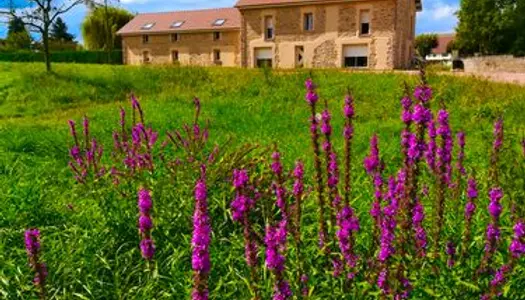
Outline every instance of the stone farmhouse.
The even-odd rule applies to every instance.
[[[238,0],[234,8],[230,8],[139,14],[118,32],[122,39],[123,58],[125,64],[172,64],[209,66],[215,65],[234,67],[316,68],[364,68],[380,70],[409,67],[414,55],[415,26],[416,12],[422,9],[421,0]]]

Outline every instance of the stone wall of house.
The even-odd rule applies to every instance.
[[[304,48],[304,57],[305,67],[342,67],[344,59],[343,54],[343,47],[347,45],[367,45],[369,50],[369,69],[392,69],[396,67],[404,67],[407,63],[411,46],[407,45],[414,28],[410,26],[408,15],[415,15],[415,5],[408,1],[386,0],[375,0],[373,1],[357,1],[353,3],[292,6],[288,7],[247,9],[242,11],[243,21],[241,32],[243,66],[252,67],[256,64],[254,56],[256,48],[271,48],[273,52],[273,66],[281,68],[295,68],[296,55],[294,50],[299,46]],[[361,10],[369,10],[371,15],[371,34],[366,36],[359,36],[359,18]],[[264,37],[264,20],[266,16],[273,16],[275,39],[268,41]],[[314,31],[303,31],[303,17],[305,13],[314,13]],[[400,11],[405,11],[401,14],[405,19],[400,21],[395,15]],[[396,34],[395,28],[403,33]]]
[[[179,33],[179,40],[171,42],[171,34],[149,34],[149,43],[143,44],[143,35],[129,36],[123,36],[123,41],[124,63],[134,65],[143,64],[143,55],[145,51],[149,52],[150,60],[150,64],[172,64],[172,51],[178,51],[179,55],[179,63],[182,65],[196,65],[205,66],[214,65],[214,59],[213,54],[214,50],[220,50],[221,60],[223,66],[240,66],[239,35],[239,31],[222,31],[220,40],[215,41],[213,38],[213,32]]]
[[[462,59],[464,64],[464,68],[465,72],[481,73],[482,72],[506,72],[521,73],[525,73],[525,57],[514,57],[510,55],[501,55],[499,56],[486,56],[474,57]]]

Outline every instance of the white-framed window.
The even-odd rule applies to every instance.
[[[177,50],[172,50],[171,53],[172,62],[175,63],[179,62],[179,51]]]
[[[213,22],[213,26],[221,26],[225,24],[226,20],[227,19],[217,19]]]
[[[176,21],[172,23],[171,27],[174,28],[179,28],[186,22],[184,21]]]
[[[146,64],[150,63],[151,60],[149,51],[143,51],[142,56],[143,54],[143,63]]]
[[[362,35],[369,35],[370,33],[370,10],[362,10],[361,9],[359,19],[360,17],[360,23],[359,34]]]
[[[274,38],[274,26],[273,17],[271,16],[266,16],[264,19],[264,24],[265,32],[264,34],[265,40],[273,40]]]
[[[314,17],[313,13],[305,13],[303,17],[303,27],[304,31],[313,31],[314,29]]]
[[[141,26],[141,29],[144,30],[149,30],[154,27],[155,23],[153,22],[149,22],[151,23],[147,23]]]
[[[171,42],[178,42],[180,40],[180,36],[179,33],[172,33],[171,36]]]
[[[368,45],[347,45],[343,47],[344,63],[344,67],[355,68],[364,68],[368,67]]]
[[[214,41],[218,41],[221,40],[221,32],[215,31],[217,32],[213,32],[213,39]]]
[[[142,43],[144,44],[148,44],[149,42],[149,35],[142,35]]]

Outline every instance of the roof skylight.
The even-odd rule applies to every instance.
[[[170,26],[173,28],[177,28],[181,27],[184,23],[186,21],[176,21]]]
[[[213,24],[213,26],[222,26],[226,21],[226,19],[217,19]]]
[[[148,30],[154,27],[155,23],[153,22],[151,23],[147,23],[142,26],[141,29],[146,30]]]

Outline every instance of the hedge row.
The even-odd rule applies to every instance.
[[[99,64],[104,64],[108,63],[108,53],[104,51],[57,51],[51,53],[51,61],[54,62],[80,63]],[[23,62],[44,62],[44,55],[42,52],[22,51],[17,51],[15,52],[0,52],[0,61]],[[109,62],[111,64],[122,64],[122,51],[114,51],[110,53]]]

